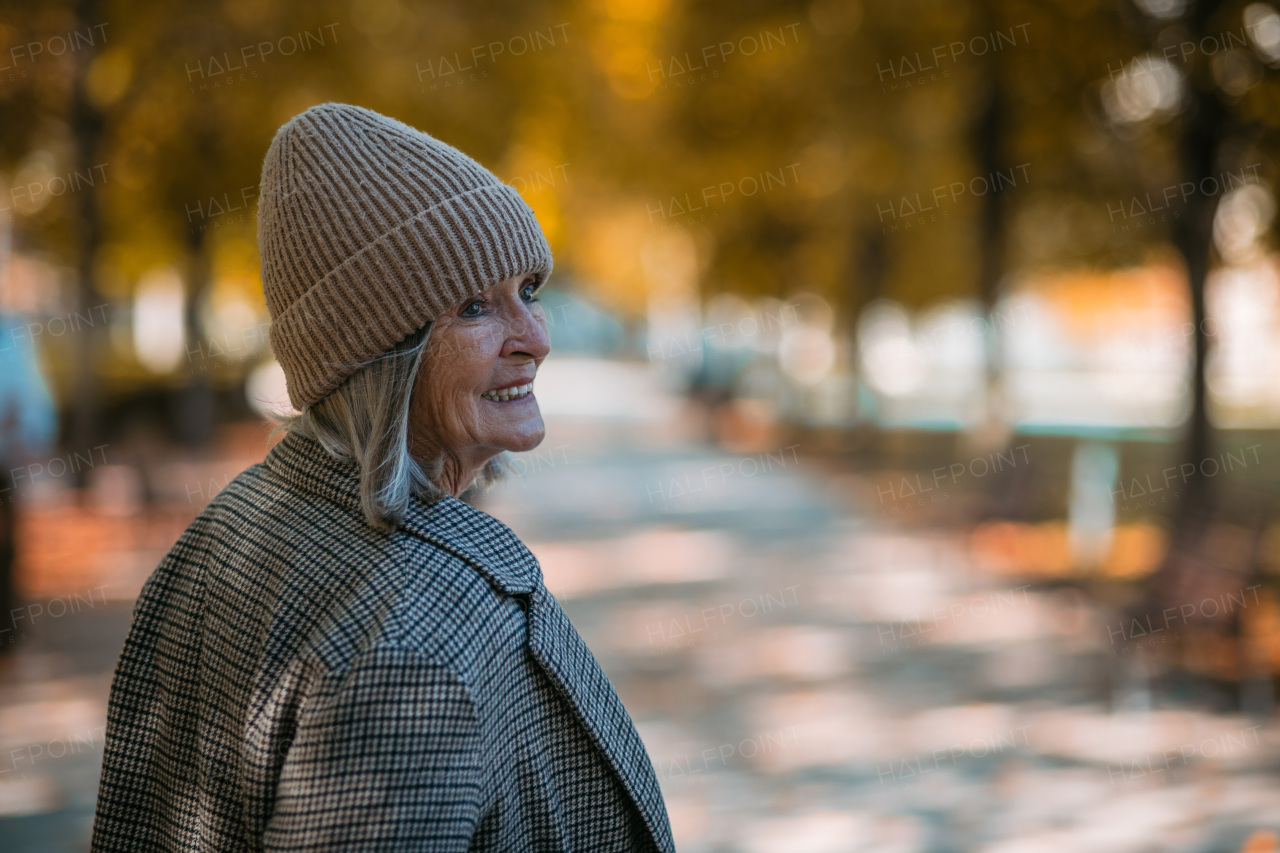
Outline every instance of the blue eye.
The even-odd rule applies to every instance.
[[[536,278],[525,283],[521,289],[521,294],[526,302],[535,302],[539,301],[539,297],[535,295],[541,284]],[[471,318],[481,316],[480,311],[473,312],[472,309],[481,307],[488,303],[482,298],[476,298],[470,302],[459,312],[459,316]]]

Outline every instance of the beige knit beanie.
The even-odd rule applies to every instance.
[[[285,373],[290,401],[299,410],[329,394],[362,363],[382,353],[465,298],[513,276],[536,273],[543,282],[554,267],[549,245],[532,210],[516,190],[458,149],[398,121],[358,106],[327,102],[307,109],[279,128],[266,154],[261,175],[258,233],[264,291],[272,322],[269,342]]]

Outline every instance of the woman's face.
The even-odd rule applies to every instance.
[[[550,348],[544,312],[535,295],[540,283],[533,273],[509,278],[454,306],[435,320],[411,401],[411,441],[415,455],[428,456],[442,448],[456,458],[460,471],[446,470],[446,482],[438,485],[457,495],[468,485],[487,460],[504,450],[528,451],[544,439],[545,428],[531,384]]]

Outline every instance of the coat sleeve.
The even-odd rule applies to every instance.
[[[262,840],[266,851],[466,851],[480,819],[484,801],[481,739],[478,721],[467,688],[452,672],[412,650],[383,645],[363,653],[340,680],[323,682],[305,703],[281,769],[274,808]]]

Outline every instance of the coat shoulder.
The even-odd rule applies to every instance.
[[[470,552],[453,546],[448,537],[436,538],[399,528],[385,533],[369,526],[357,508],[299,489],[260,462],[237,475],[203,508],[147,582],[142,601],[152,599],[157,609],[186,611],[198,600],[205,614],[204,624],[217,630],[248,633],[259,640],[264,669],[291,668],[299,658],[309,658],[331,673],[343,672],[359,656],[380,645],[404,647],[461,673],[484,643],[483,633],[509,621],[513,604]]]
[[[469,558],[409,534],[399,533],[393,542],[397,555],[392,562],[401,575],[400,594],[387,622],[386,639],[448,667],[471,683],[476,670],[495,652],[513,653],[525,640],[525,602],[522,597],[505,594]]]

